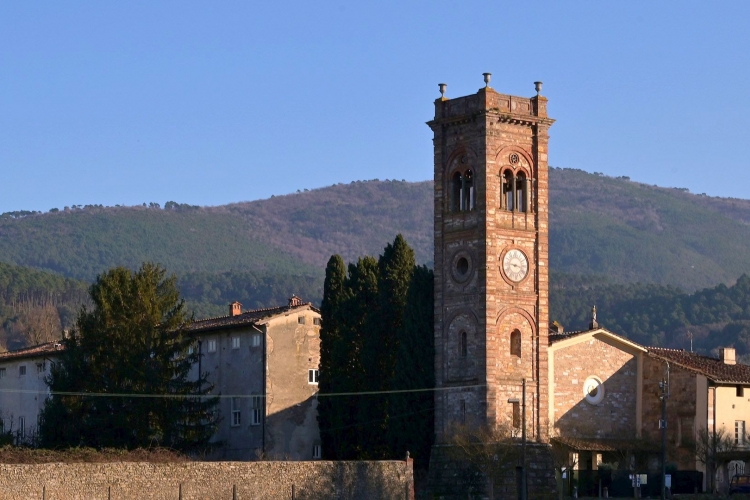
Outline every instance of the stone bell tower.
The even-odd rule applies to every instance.
[[[485,73],[485,85],[476,94],[450,99],[445,96],[446,84],[440,84],[441,96],[435,102],[435,117],[428,124],[434,133],[435,343],[435,431],[437,444],[450,443],[454,424],[481,426],[507,425],[520,434],[522,387],[526,379],[526,435],[529,442],[547,443],[548,439],[548,382],[547,361],[548,327],[548,130],[554,120],[547,117],[547,99],[541,95],[542,82],[536,82],[537,95],[529,98],[500,94],[490,87],[490,74]]]

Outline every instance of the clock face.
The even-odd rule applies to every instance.
[[[529,268],[528,259],[522,251],[517,249],[513,249],[508,251],[503,258],[503,270],[506,276],[511,280],[515,282],[520,282],[527,276]]]

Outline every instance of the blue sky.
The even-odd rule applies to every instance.
[[[482,87],[482,72],[493,72],[492,87],[503,93],[532,96],[534,80],[543,80],[551,116],[558,120],[551,130],[550,165],[595,171],[657,185],[682,187],[716,196],[749,197],[750,98],[746,88],[750,75],[749,1],[576,2],[464,1],[336,2],[0,2],[0,211],[42,210],[76,204],[134,204],[173,201],[202,205],[218,205],[351,181],[377,178],[416,181],[432,178],[431,132],[424,123],[431,118],[439,81],[448,83],[448,97],[466,95]]]

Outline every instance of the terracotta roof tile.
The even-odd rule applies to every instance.
[[[716,358],[704,356],[682,350],[651,347],[646,348],[649,353],[658,358],[669,361],[689,370],[702,374],[713,381],[719,383],[750,384],[750,366],[741,364],[729,365]]]
[[[309,308],[317,312],[320,312],[308,302],[297,306],[284,306],[247,311],[234,316],[229,315],[198,320],[189,325],[188,330],[192,332],[198,332],[219,329],[240,327],[255,324],[276,315],[287,313],[297,310],[303,310]]]
[[[15,359],[34,357],[39,357],[47,355],[51,353],[55,353],[63,348],[62,344],[58,341],[54,341],[21,349],[0,353],[0,361],[5,361]]]

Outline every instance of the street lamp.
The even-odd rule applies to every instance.
[[[521,401],[522,415],[522,454],[521,477],[521,500],[527,500],[526,471],[526,379],[522,378],[522,397]],[[519,402],[518,398],[509,398],[507,403],[518,404]]]

